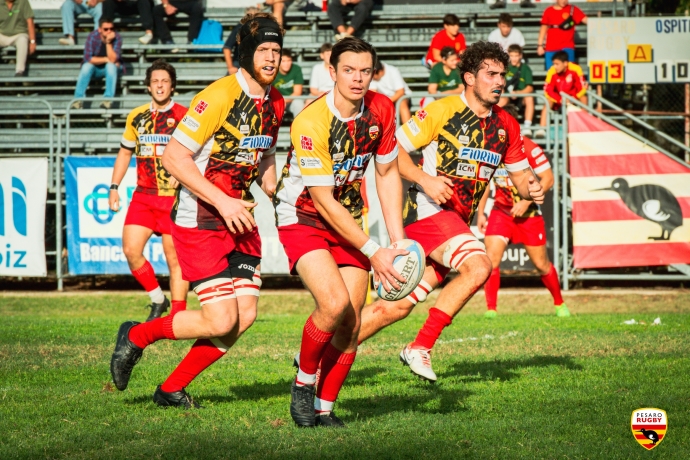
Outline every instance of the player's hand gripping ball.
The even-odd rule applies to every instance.
[[[380,298],[389,301],[396,301],[404,298],[412,292],[417,287],[423,276],[425,268],[425,254],[423,249],[420,244],[413,240],[409,239],[403,239],[392,244],[389,248],[410,251],[407,255],[396,256],[392,266],[407,280],[402,286],[395,286],[387,293],[383,286],[383,283],[379,283],[377,287],[377,293]]]

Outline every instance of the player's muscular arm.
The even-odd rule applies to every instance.
[[[130,164],[133,153],[133,151],[127,148],[121,147],[116,158],[111,181],[111,184],[115,184],[119,185],[124,177]],[[120,208],[118,190],[110,190],[109,197],[109,206],[112,211],[118,212]]]
[[[276,189],[277,183],[275,159],[275,155],[271,155],[261,159],[259,175],[257,182],[268,197],[272,199]]]
[[[309,191],[317,211],[335,231],[357,249],[362,248],[369,239],[350,214],[333,196],[333,186],[310,186]],[[397,280],[404,284],[405,280],[393,267],[392,263],[396,256],[407,254],[407,251],[384,248],[379,248],[370,258],[376,281],[384,279],[388,281],[388,286],[384,283],[384,290],[389,291],[388,287],[393,285]]]
[[[534,175],[531,168],[527,168],[519,171],[508,171],[509,176],[514,185],[517,189],[520,196],[524,199],[533,201],[538,204],[542,204],[544,201],[544,191],[538,180]]]
[[[477,226],[479,230],[482,234],[485,234],[488,221],[485,211],[486,206],[490,193],[490,187],[486,187],[485,193],[483,195],[478,204],[477,215]]]
[[[415,165],[408,152],[399,144],[398,165],[401,177],[404,179],[417,184],[422,187],[425,193],[439,205],[447,202],[453,196],[452,181],[446,177],[431,176],[423,171]]]
[[[554,181],[553,171],[550,168],[537,174],[540,183],[544,194],[545,194],[553,187]]]
[[[404,234],[402,224],[402,199],[403,195],[397,159],[385,164],[376,163],[376,184],[379,200],[382,206],[383,217],[389,234],[390,240],[393,242],[398,241],[404,238]]]
[[[228,196],[204,177],[200,172],[193,160],[194,153],[183,145],[173,137],[167,145],[162,158],[163,167],[184,186],[199,198],[215,207],[221,215],[232,233],[250,231],[256,226],[254,219],[247,209],[256,206],[256,204],[232,198]]]

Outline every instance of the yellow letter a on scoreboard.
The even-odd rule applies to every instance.
[[[644,44],[633,44],[627,46],[628,52],[628,63],[638,63],[653,62],[652,45]]]

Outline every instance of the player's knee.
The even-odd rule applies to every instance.
[[[244,309],[240,311],[239,319],[240,327],[239,333],[243,333],[251,327],[254,323],[257,317],[257,310],[254,306],[254,308],[250,308]]]
[[[229,334],[231,332],[237,327],[237,316],[228,311],[223,313],[214,315],[213,319],[207,322],[210,335],[214,337],[222,337]]]
[[[349,297],[347,292],[343,293],[339,292],[334,292],[326,299],[321,299],[318,304],[320,309],[322,309],[327,312],[330,316],[339,318],[342,316],[349,305],[350,301]]]
[[[137,260],[139,258],[143,258],[143,255],[138,247],[135,245],[124,243],[122,249],[123,252],[127,260],[130,262]]]
[[[492,269],[492,264],[490,260],[486,255],[474,257],[467,265],[467,273],[463,273],[463,277],[467,274],[470,282],[475,285],[477,289],[484,285],[491,273]]]

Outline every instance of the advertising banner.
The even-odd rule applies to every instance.
[[[0,159],[0,276],[47,276],[45,248],[45,216],[48,174],[48,158],[28,158],[26,159]]]
[[[136,186],[136,171],[134,158],[119,188],[121,210],[116,213],[111,211],[108,204],[109,190],[115,158],[114,156],[99,156],[97,157],[67,157],[64,164],[66,192],[67,236],[69,273],[74,275],[107,274],[126,274],[130,273],[122,247],[122,232],[127,210]],[[161,238],[154,235],[145,247],[144,256],[149,260],[157,274],[168,274]]]
[[[673,159],[580,109],[570,108],[568,112],[568,137],[573,229],[574,268],[632,267],[637,266],[659,266],[690,263],[690,167]]]

